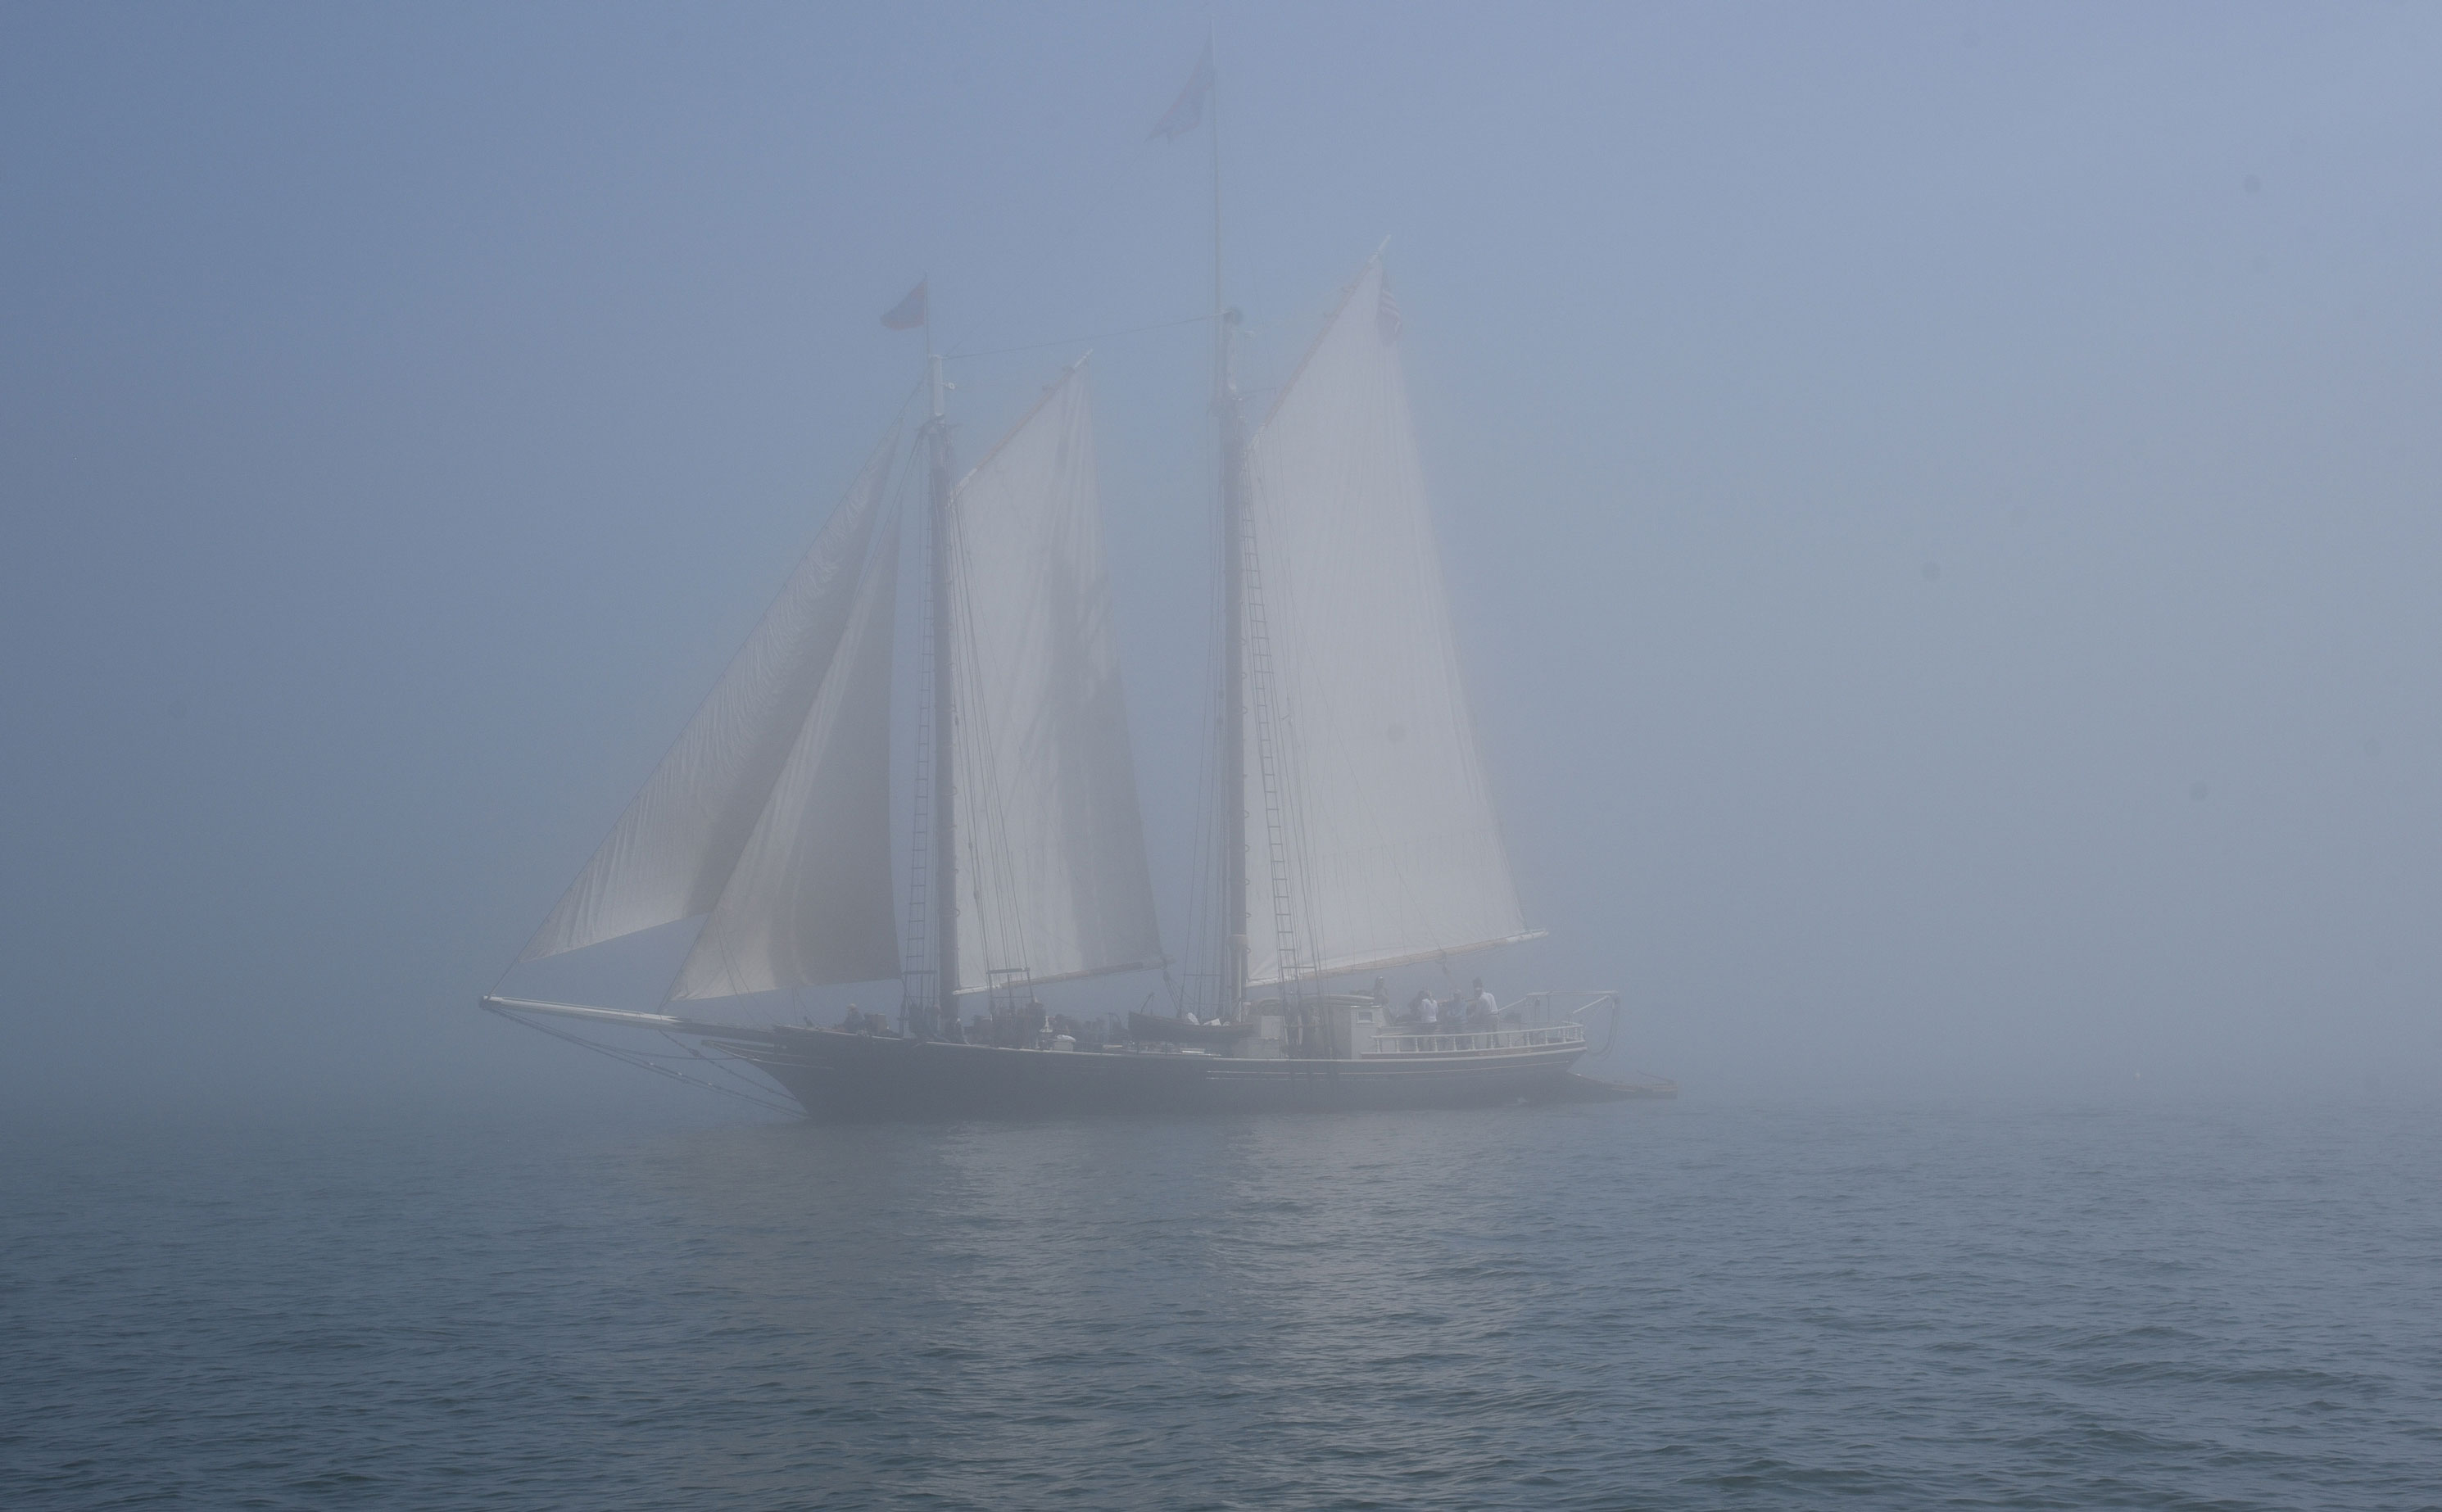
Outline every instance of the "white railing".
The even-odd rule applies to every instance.
[[[1370,1054],[1482,1053],[1486,1051],[1520,1049],[1583,1044],[1586,1037],[1582,1024],[1566,1023],[1549,1027],[1459,1033],[1425,1033],[1376,1035]]]

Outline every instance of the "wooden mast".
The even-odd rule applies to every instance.
[[[928,298],[926,330],[930,412],[925,430],[929,476],[930,576],[932,664],[931,897],[936,971],[934,1002],[923,1006],[924,1021],[909,1026],[920,1039],[943,1035],[957,1020],[956,998],[958,922],[955,794],[954,666],[950,517],[953,484],[942,357],[934,348]]]
[[[1248,972],[1248,859],[1245,753],[1247,682],[1244,637],[1246,533],[1243,416],[1232,374],[1232,351],[1237,314],[1227,306],[1224,289],[1220,131],[1216,67],[1208,87],[1212,205],[1213,410],[1216,423],[1223,553],[1224,602],[1224,685],[1222,727],[1220,934],[1223,944],[1219,1008],[1224,1016],[1235,1020],[1246,998]]]

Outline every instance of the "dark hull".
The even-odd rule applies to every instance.
[[[1569,1068],[1586,1049],[1582,1043],[1511,1051],[1339,1060],[1261,1060],[1182,1053],[1050,1051],[962,1045],[820,1029],[780,1029],[722,1045],[758,1066],[792,1094],[813,1120],[830,1122],[1087,1114],[1200,1113],[1459,1107],[1569,1099],[1578,1094]]]
[[[1190,1025],[1179,1019],[1132,1011],[1128,1016],[1130,1039],[1139,1043],[1166,1043],[1198,1047],[1224,1051],[1253,1033],[1252,1026],[1231,1024]]]

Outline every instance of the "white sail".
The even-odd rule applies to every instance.
[[[838,651],[772,793],[670,993],[671,1000],[725,997],[796,987],[897,977],[902,970],[893,904],[889,814],[890,693],[899,529],[894,514],[866,572]]]
[[[951,606],[958,924],[954,990],[974,993],[1008,981],[1044,982],[1160,963],[1102,546],[1089,394],[1081,367],[1073,369],[959,486],[949,509]]]
[[[540,958],[709,912],[721,892],[804,725],[847,625],[875,514],[885,491],[898,436],[894,426],[699,712],[520,956],[522,961]]]
[[[1375,969],[1528,938],[1489,793],[1462,682],[1398,354],[1398,319],[1377,260],[1366,268],[1248,446],[1247,502],[1250,546],[1245,588],[1247,873],[1250,981],[1259,984]]]

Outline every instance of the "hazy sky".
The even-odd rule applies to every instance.
[[[473,1010],[691,711],[918,374],[917,346],[875,317],[929,273],[943,340],[966,351],[1066,343],[961,365],[961,446],[973,449],[1066,357],[1093,345],[1118,607],[1156,865],[1180,855],[1191,822],[1210,567],[1201,328],[1072,340],[1201,314],[1210,279],[1204,142],[1146,139],[1216,23],[1226,130],[1230,296],[1251,323],[1250,383],[1276,381],[1340,284],[1387,235],[1470,678],[1530,916],[1553,939],[1488,964],[1500,986],[1623,985],[1639,1008],[1632,1063],[1717,1088],[2343,1087],[2442,1084],[2442,12],[2417,6],[1222,7],[10,7],[0,14],[0,917],[12,1105],[339,1094],[468,1100],[595,1076],[607,1100],[640,1082]]]

